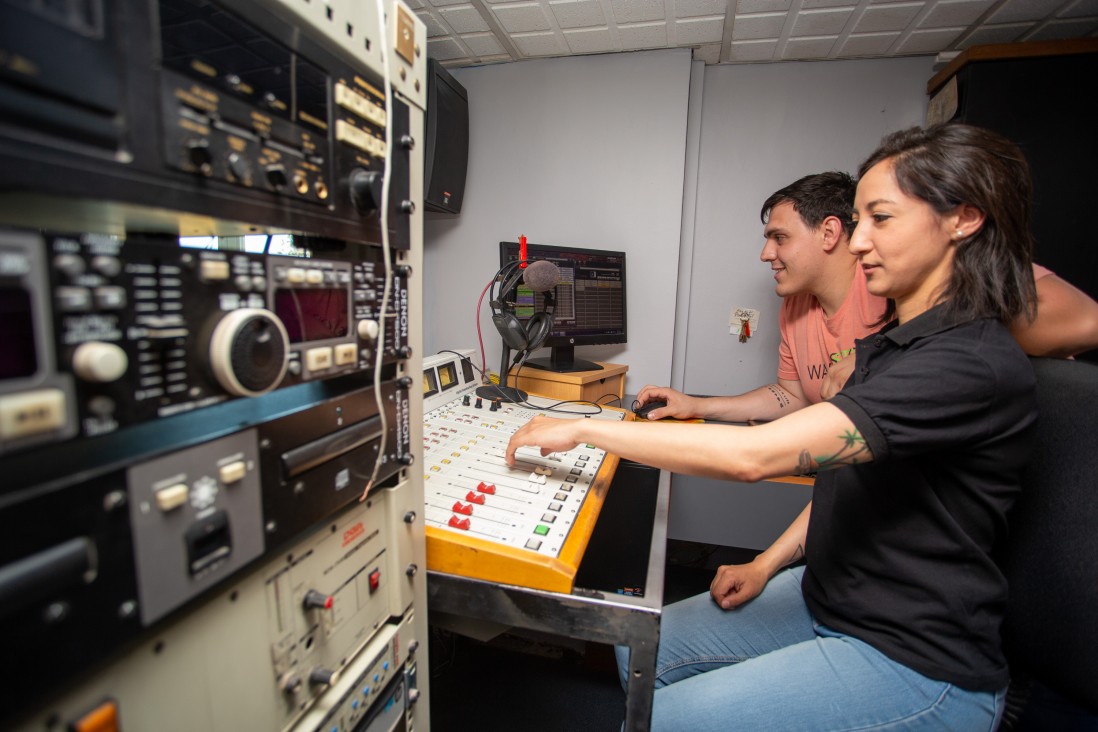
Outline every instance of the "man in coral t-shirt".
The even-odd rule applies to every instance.
[[[782,336],[777,382],[737,396],[697,398],[666,387],[645,386],[637,397],[642,404],[653,399],[667,401],[667,406],[649,413],[650,420],[666,417],[711,419],[734,422],[769,421],[821,400],[820,388],[829,366],[853,348],[853,341],[880,328],[886,301],[868,294],[857,257],[847,247],[852,224],[850,218],[857,183],[846,173],[830,172],[807,176],[774,193],[764,202],[760,216],[765,225],[765,243],[760,258],[771,266],[778,294],[784,298],[779,318]]]

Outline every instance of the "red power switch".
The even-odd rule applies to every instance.
[[[381,574],[379,569],[372,570],[368,576],[369,588],[371,594],[379,588]]]

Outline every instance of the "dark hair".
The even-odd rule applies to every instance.
[[[790,202],[794,209],[808,226],[816,229],[828,217],[835,216],[842,222],[843,230],[848,237],[853,231],[852,214],[856,190],[856,180],[845,172],[833,171],[806,176],[772,194],[764,203],[760,212],[760,218],[764,226],[768,221],[772,209],[781,203]]]
[[[1028,163],[1018,146],[996,132],[968,125],[949,123],[923,128],[915,127],[889,134],[859,168],[859,178],[881,161],[891,160],[896,183],[905,194],[925,201],[942,216],[964,203],[982,211],[986,219],[978,231],[957,243],[948,290],[939,296],[951,318],[963,320],[992,316],[1008,324],[1023,313],[1032,318],[1035,312],[1036,293],[1032,270],[1033,237],[1030,229],[1032,184]]]

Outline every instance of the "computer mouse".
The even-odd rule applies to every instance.
[[[666,402],[661,400],[650,400],[643,405],[634,409],[634,414],[641,419],[648,419],[648,414],[652,411],[666,406]]]

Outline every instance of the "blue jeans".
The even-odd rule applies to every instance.
[[[805,606],[801,590],[803,567],[779,572],[759,596],[736,610],[724,611],[705,593],[663,608],[651,727],[652,731],[759,730],[974,730],[988,731],[996,729],[1005,703],[1005,688],[998,693],[966,691],[951,684],[927,678],[890,659],[863,642],[818,624]],[[628,646],[617,647],[619,672],[624,682],[628,665]]]

